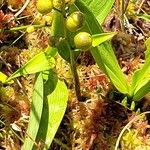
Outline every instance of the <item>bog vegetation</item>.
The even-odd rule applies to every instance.
[[[150,149],[149,120],[149,115],[150,69],[150,37],[149,39],[150,4],[148,1],[140,0],[58,0],[5,0],[0,2],[0,38],[1,42],[0,53],[0,149],[32,150],[37,149],[46,150],[51,149],[96,150],[114,150]]]

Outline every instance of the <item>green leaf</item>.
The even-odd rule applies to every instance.
[[[102,24],[104,20],[110,11],[115,1],[116,0],[81,0],[84,2],[85,6],[89,8],[95,16],[100,24]]]
[[[50,47],[49,44],[45,50],[46,55],[50,57],[55,57],[57,53],[57,48]]]
[[[63,41],[62,39],[57,47],[58,48],[58,52],[62,58],[69,62],[70,62],[70,46],[67,40],[65,39],[63,39]]]
[[[125,83],[125,85],[123,85],[123,83],[120,77],[121,77],[120,75],[118,78],[117,74],[117,72],[119,76],[119,72],[117,69],[117,67],[116,67],[112,65],[112,66],[109,64],[108,63],[109,67],[106,65],[105,66],[107,72],[108,78],[109,76],[111,81],[118,90],[119,91],[124,94],[128,94],[128,90]],[[103,62],[105,61],[104,59]],[[113,69],[111,68],[114,67]],[[116,69],[116,73],[115,71]]]
[[[144,64],[143,67],[135,72],[132,78],[131,93],[131,94],[133,98],[133,100],[137,101],[141,99],[143,96],[144,98],[144,95],[150,91],[149,85],[150,79],[150,64],[149,66],[150,62],[150,38],[148,39],[147,39],[146,43],[145,41],[147,49],[145,53],[145,57],[146,59]]]
[[[149,91],[150,93],[150,78],[149,80],[145,80],[142,84],[142,81],[140,86],[138,86],[138,90],[137,88],[135,92],[134,91],[133,99],[134,101],[138,101],[144,97]]]
[[[7,82],[17,77],[22,76],[29,74],[32,74],[46,70],[47,70],[54,67],[55,65],[55,61],[53,57],[50,58],[50,60],[44,52],[41,52],[35,56],[30,60],[22,67],[19,69],[9,77],[6,81]]]
[[[66,36],[64,22],[64,17],[62,13],[56,10],[54,10],[53,13],[53,17],[51,31],[51,36],[61,37],[65,37]]]
[[[141,15],[142,14],[136,16],[149,22],[150,22],[150,15],[143,14]]]
[[[43,91],[43,80],[42,73],[39,73],[36,79],[33,92],[32,103],[31,107],[29,123],[28,126],[25,140],[23,145],[22,150],[32,150],[33,146],[35,142],[36,138],[38,132],[41,119],[43,107],[43,96],[44,98]]]
[[[7,77],[4,73],[0,72],[0,82],[4,83],[6,81]]]
[[[61,122],[63,117],[66,110],[68,98],[68,91],[66,86],[64,82],[59,80],[58,79],[54,72],[50,71],[47,75],[46,72],[43,77],[45,79],[44,82],[44,103],[42,117],[40,124],[40,127],[36,141],[45,141],[44,147],[41,149],[46,150],[50,147],[50,146],[56,133]],[[34,149],[36,150],[37,148],[35,147]]]
[[[125,76],[121,70],[120,66],[119,65],[116,57],[114,53],[110,43],[109,42],[105,42],[103,43],[97,47],[91,48],[91,52],[96,62],[102,71],[109,77],[111,81],[118,90],[119,91],[122,93],[127,94],[129,94],[128,88],[129,88],[128,84],[126,80]],[[87,23],[89,28],[89,32],[92,34],[99,34],[103,33],[103,31],[96,19],[92,13],[81,1],[77,0],[76,1],[76,3],[75,3],[78,8],[81,11],[85,14],[86,21]]]
[[[95,47],[106,41],[111,39],[111,38],[117,34],[116,32],[108,32],[110,33],[106,33],[96,34],[92,35],[92,46]]]
[[[70,53],[69,48],[70,48],[67,41],[66,40],[66,31],[64,23],[64,18],[63,14],[59,12],[56,10],[54,10],[53,15],[53,19],[51,31],[51,36],[55,36],[63,39],[59,42],[59,43],[57,47],[58,51],[58,52],[62,58],[69,62],[70,60]]]

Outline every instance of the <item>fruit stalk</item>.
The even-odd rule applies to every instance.
[[[78,101],[81,101],[82,99],[80,89],[80,84],[78,75],[77,71],[76,64],[74,56],[74,51],[70,50],[70,64],[72,73],[75,86],[76,98],[77,96]]]

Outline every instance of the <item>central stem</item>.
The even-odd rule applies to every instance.
[[[76,64],[74,56],[74,51],[70,50],[70,59],[71,69],[72,73],[75,86],[75,90],[77,99],[80,101],[82,100],[80,89],[80,84],[78,75],[77,71]]]

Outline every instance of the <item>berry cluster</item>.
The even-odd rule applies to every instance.
[[[66,17],[64,22],[65,22],[66,29],[70,32],[74,32],[77,33],[74,37],[74,44],[76,49],[84,50],[84,51],[89,49],[92,45],[92,38],[90,34],[86,32],[84,32],[81,31],[85,23],[85,17],[83,13],[79,11],[76,11],[70,14],[68,16],[66,11],[66,15],[68,17]],[[69,7],[69,6],[74,4],[75,0],[64,0],[64,3],[63,0],[47,0],[45,1],[41,0],[37,0],[36,6],[39,13],[44,14],[44,15],[51,12],[53,8],[54,9],[60,11],[61,11],[63,7]],[[53,36],[49,38],[49,45],[52,47],[56,47],[59,42],[61,39],[57,37]],[[80,31],[82,32],[77,32],[78,31]]]

